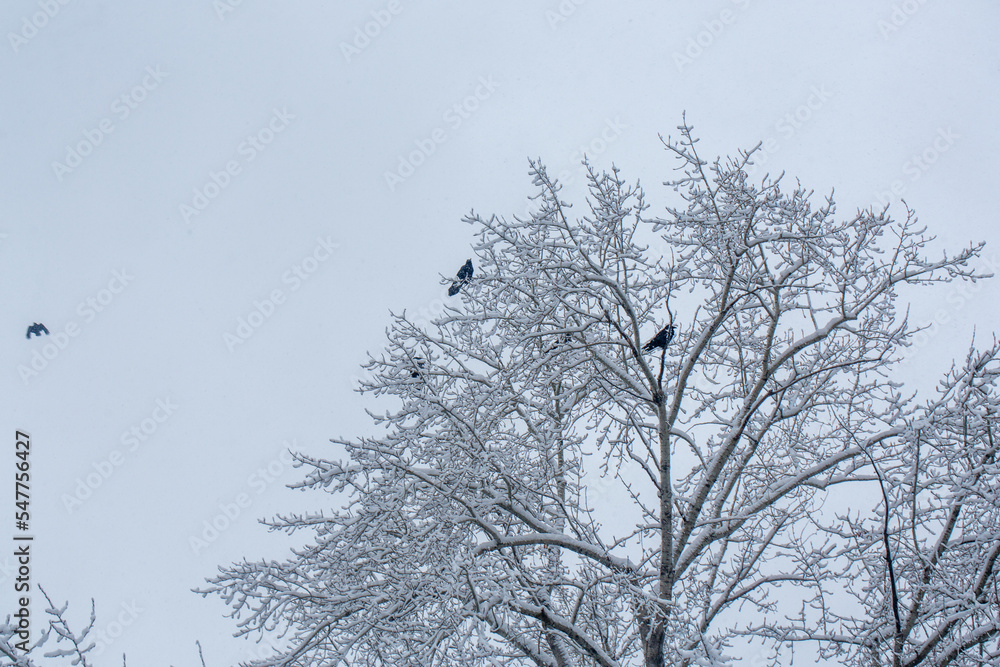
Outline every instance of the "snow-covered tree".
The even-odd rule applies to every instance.
[[[43,656],[51,662],[55,659],[63,659],[63,664],[85,667],[92,667],[91,658],[96,646],[92,633],[96,619],[96,614],[93,599],[88,624],[79,632],[74,631],[66,617],[68,602],[57,608],[46,591],[38,586],[47,604],[45,611],[48,623],[33,641],[23,635],[25,630],[18,619],[8,618],[6,623],[0,625],[0,667],[37,667],[39,656]]]
[[[996,380],[1000,372],[1000,344],[982,352],[970,351],[963,368],[953,368],[940,383],[937,397],[908,418],[906,428],[880,464],[887,511],[882,511],[877,529],[856,513],[839,517],[839,523],[821,529],[844,540],[843,556],[854,564],[843,579],[868,613],[867,617],[839,617],[839,633],[805,633],[808,641],[822,640],[827,653],[849,664],[906,666],[925,665],[983,666],[1000,664],[1000,598],[998,594],[997,561],[1000,556],[1000,464],[997,460],[1000,432],[997,421],[1000,414]],[[830,611],[830,620],[842,615]]]
[[[47,624],[32,641],[29,624],[27,629],[20,619],[8,616],[5,623],[0,624],[0,667],[32,667],[62,665],[69,667],[95,667],[94,657],[104,654],[108,637],[99,631],[95,633],[94,628],[97,618],[95,603],[92,599],[88,623],[78,631],[74,630],[67,616],[69,602],[57,607],[49,595],[41,586],[37,586],[47,604],[45,611]],[[200,641],[195,641],[201,666],[205,667]],[[128,667],[127,656],[123,652],[121,659],[121,667]],[[108,658],[102,663],[107,665],[118,664],[116,658]]]
[[[847,627],[825,604],[846,569],[867,563],[866,596],[877,597],[886,581],[865,534],[850,554],[816,517],[826,495],[850,482],[872,484],[871,460],[900,452],[921,433],[916,553],[898,556],[901,596],[916,594],[901,578],[914,579],[941,510],[928,471],[946,464],[930,454],[945,428],[931,415],[922,431],[887,373],[911,329],[895,305],[897,288],[976,276],[970,265],[981,245],[932,260],[925,255],[928,238],[909,210],[901,223],[872,209],[840,218],[830,197],[815,207],[807,190],[781,191],[778,180],[751,181],[746,171],[754,151],[710,164],[699,157],[689,126],[680,126],[680,138],[663,143],[681,161],[681,178],[670,183],[681,199],[661,217],[649,216],[643,191],[612,173],[589,171],[587,210],[576,218],[540,163],[532,161],[534,213],[524,217],[476,216],[475,276],[441,317],[427,326],[396,315],[385,351],[370,361],[364,388],[388,407],[372,417],[385,431],[378,437],[337,439],[349,458],[339,462],[298,455],[308,472],[300,487],[328,490],[342,510],[277,518],[273,529],[314,531],[314,539],[284,562],[243,562],[224,568],[202,592],[223,596],[243,632],[281,636],[289,648],[258,665],[602,665],[726,665],[731,640],[752,625],[736,612],[768,620],[758,638],[836,641],[830,626]],[[916,604],[914,638],[948,622],[930,595]],[[642,345],[669,323],[676,327],[671,343],[645,351]],[[899,479],[888,511],[899,513],[910,495]],[[967,463],[969,476],[986,454],[982,445]],[[989,416],[969,427],[981,442]]]

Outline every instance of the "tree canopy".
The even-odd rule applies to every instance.
[[[801,185],[785,191],[781,179],[750,180],[751,151],[710,163],[700,158],[689,126],[663,146],[681,162],[675,204],[653,217],[640,186],[588,166],[587,208],[577,217],[539,161],[530,161],[534,205],[528,217],[467,216],[479,232],[474,248],[477,276],[433,323],[418,326],[404,314],[394,316],[385,350],[371,358],[364,387],[387,407],[371,417],[385,431],[377,437],[334,439],[348,454],[342,462],[297,454],[307,473],[299,487],[327,490],[343,509],[276,518],[273,529],[313,531],[312,543],[281,561],[246,561],[227,566],[200,592],[223,596],[243,633],[280,637],[286,649],[257,665],[645,665],[723,665],[735,641],[763,641],[775,651],[807,641],[848,664],[979,664],[997,653],[997,494],[994,422],[997,348],[974,352],[944,380],[939,398],[920,406],[893,380],[892,368],[915,330],[898,304],[897,288],[981,277],[972,266],[981,244],[931,259],[928,236],[909,209],[899,222],[882,209],[839,216],[831,195],[819,201]],[[821,509],[838,489],[881,483],[886,493],[877,507]],[[669,322],[676,326],[672,342],[645,356],[640,347]]]

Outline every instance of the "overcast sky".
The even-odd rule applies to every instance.
[[[197,638],[211,667],[252,657],[218,599],[191,594],[221,563],[284,555],[287,538],[269,534],[255,519],[281,512],[329,507],[330,497],[287,490],[299,473],[287,465],[286,447],[338,457],[328,438],[364,434],[372,427],[351,385],[367,353],[381,350],[390,310],[430,315],[446,297],[443,283],[470,256],[474,230],[460,220],[465,212],[521,214],[532,192],[526,158],[539,157],[567,183],[566,195],[583,211],[581,156],[643,183],[656,214],[675,196],[662,186],[676,166],[657,137],[674,133],[685,110],[708,157],[763,143],[762,168],[825,194],[834,189],[842,216],[879,201],[901,214],[903,197],[938,239],[934,254],[985,239],[987,258],[1000,257],[996,209],[1000,4],[986,0],[908,0],[637,2],[342,2],[5,0],[0,9],[0,257],[3,427],[10,453],[0,471],[0,497],[13,498],[15,429],[31,434],[33,575],[81,626],[95,597],[99,629],[117,636],[98,664],[164,665],[197,665]],[[964,293],[946,285],[913,305],[913,322],[935,325],[901,375],[927,389],[976,334],[985,344],[997,329],[998,282],[987,281]],[[0,556],[3,614],[13,607],[12,556]],[[25,340],[26,326],[44,322],[51,336]],[[7,507],[0,535],[14,535],[13,508]],[[35,628],[44,624],[44,604],[33,605]]]

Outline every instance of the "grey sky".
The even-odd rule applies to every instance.
[[[685,110],[707,158],[766,142],[763,168],[836,198],[843,216],[882,199],[901,214],[900,194],[949,250],[986,239],[986,257],[1000,256],[993,194],[1000,132],[996,117],[1000,77],[999,6],[985,1],[697,2],[460,2],[269,3],[229,0],[159,3],[71,0],[8,0],[0,9],[0,279],[5,295],[2,389],[4,430],[12,453],[15,428],[32,433],[33,575],[81,626],[96,597],[99,628],[130,618],[99,664],[117,664],[123,651],[135,665],[195,665],[198,638],[212,666],[249,657],[219,601],[191,594],[221,563],[283,554],[288,538],[268,534],[255,518],[329,506],[329,498],[285,490],[298,476],[281,456],[287,445],[336,457],[327,439],[372,429],[351,386],[367,351],[379,352],[391,310],[431,314],[473,241],[463,213],[521,214],[531,191],[526,157],[539,157],[567,182],[566,195],[582,211],[581,148],[598,168],[620,167],[627,180],[641,179],[656,214],[674,196],[659,184],[675,174],[656,134],[673,134]],[[998,328],[996,281],[960,293],[950,286],[913,306],[914,323],[939,321],[903,373],[914,380],[932,379],[966,349],[975,325],[984,341]],[[236,517],[204,547],[205,526],[228,512]],[[12,498],[13,456],[0,472],[0,494]],[[25,341],[25,328],[34,321],[46,323],[52,336]],[[5,614],[13,593],[9,577],[0,583]],[[36,602],[33,623],[40,628],[45,607]],[[0,534],[15,532],[9,513]]]

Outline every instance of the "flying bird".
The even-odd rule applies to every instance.
[[[666,349],[673,337],[675,332],[675,328],[673,324],[669,324],[662,329],[648,342],[643,346],[642,350],[647,352],[657,348]]]
[[[448,296],[454,296],[459,293],[462,287],[470,282],[473,275],[473,267],[471,259],[468,259],[464,265],[459,270],[457,274],[457,278],[452,284],[448,291]]]
[[[26,336],[27,340],[31,338],[33,334],[39,337],[44,333],[45,335],[49,335],[49,331],[43,324],[39,323],[34,323],[28,327]]]

